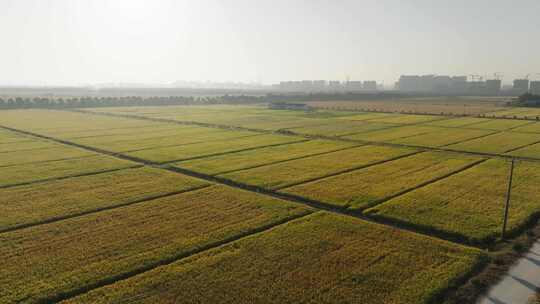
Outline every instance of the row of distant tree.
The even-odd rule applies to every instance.
[[[186,96],[152,97],[137,96],[115,97],[73,97],[69,98],[55,97],[16,97],[0,98],[0,109],[42,108],[74,108],[97,107],[138,106],[184,105],[227,104],[242,104],[285,101],[290,102],[318,101],[333,100],[360,100],[367,99],[372,100],[394,98],[401,97],[396,94],[381,93],[375,94],[351,94],[270,94],[257,96],[253,95],[233,95],[211,96],[200,97]]]

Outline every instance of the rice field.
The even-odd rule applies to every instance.
[[[462,142],[457,144],[449,145],[448,148],[460,151],[467,151],[483,153],[502,154],[518,150],[527,146],[540,142],[540,134],[532,134],[513,132],[500,132],[484,137]]]
[[[0,303],[109,303],[126,302],[149,303],[177,302],[198,303],[444,303],[445,297],[483,267],[498,248],[509,177],[510,159],[515,159],[507,233],[520,236],[540,214],[540,124],[534,121],[487,117],[513,111],[517,115],[528,115],[524,109],[498,108],[496,101],[478,100],[469,102],[464,98],[433,100],[426,98],[394,104],[384,101],[347,103],[353,111],[320,110],[314,111],[271,110],[262,105],[237,105],[87,108],[81,111],[33,110],[0,111],[0,274]],[[360,112],[360,106],[389,108],[398,113]],[[459,117],[440,114],[459,111],[487,114],[481,117]]]
[[[355,144],[343,142],[323,140],[309,140],[311,141],[300,142],[257,149],[248,151],[232,153],[221,155],[202,158],[175,163],[175,166],[211,175],[215,175],[247,169],[285,161],[298,158],[305,158],[313,155],[329,153],[353,147]]]
[[[361,147],[315,156],[268,165],[250,169],[236,171],[224,174],[218,176],[238,182],[270,189],[278,189],[325,177],[345,171],[355,169],[383,161],[418,152],[416,150],[404,148],[398,148],[374,146],[361,146]]]
[[[282,201],[267,198],[254,194],[219,186],[206,188],[155,200],[146,203],[101,212],[50,224],[2,234],[0,241],[0,256],[4,265],[0,270],[0,298],[4,302],[33,302],[54,299],[62,294],[95,284],[105,279],[144,269],[166,259],[174,259],[202,247],[234,237],[260,227],[309,213],[309,209]]]
[[[402,192],[412,189],[430,181],[458,171],[479,161],[477,157],[468,157],[455,154],[435,152],[424,152],[366,168],[302,184],[281,190],[282,191],[345,208],[356,209],[364,209]],[[392,181],[387,183],[384,181]]]
[[[465,274],[485,257],[479,250],[457,246],[441,241],[342,216],[320,212],[257,235],[177,262],[72,299],[65,303],[100,303],[117,302],[127,299],[136,299],[141,303],[173,302],[179,299],[192,303],[328,303],[427,303],[442,291],[453,284],[456,278]]]
[[[0,219],[0,231],[47,222],[111,207],[119,206],[148,199],[155,197],[179,192],[201,187],[209,184],[207,182],[161,170],[145,167],[120,170],[112,172],[51,181],[36,184],[0,189],[0,213],[4,215]]]

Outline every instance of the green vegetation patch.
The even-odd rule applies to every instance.
[[[436,296],[455,283],[487,257],[479,250],[457,245],[443,241],[343,216],[319,212],[257,235],[232,243],[93,291],[70,300],[66,303],[108,303],[134,299],[140,303],[153,303],[176,302],[180,299],[195,303],[401,303],[429,303]]]
[[[0,236],[0,257],[4,263],[0,270],[0,298],[4,302],[35,302],[87,287],[117,277],[157,266],[163,261],[178,259],[194,250],[253,232],[258,229],[309,213],[310,209],[299,205],[223,186],[212,186],[206,188],[130,206],[100,212],[53,223],[5,233]]]
[[[460,117],[458,118],[446,119],[428,122],[426,125],[438,126],[443,127],[462,127],[473,128],[476,124],[488,121],[489,120],[484,118],[468,117]]]
[[[274,189],[282,188],[314,179],[323,177],[343,171],[361,167],[394,158],[400,156],[417,152],[412,149],[377,146],[364,146],[341,151],[294,160],[264,166],[251,169],[237,171],[218,176],[244,183]]]
[[[0,189],[0,215],[0,231],[10,228],[18,227],[62,218],[86,212],[128,203],[170,193],[201,187],[210,183],[167,171],[146,167],[121,170],[107,173],[57,180],[31,185]]]
[[[460,170],[480,160],[479,158],[465,156],[453,153],[433,152],[425,152],[362,169],[299,185],[281,191],[301,196],[333,205],[354,209],[363,209],[374,205],[381,201],[400,193],[415,188],[422,184]]]
[[[475,128],[491,130],[496,130],[500,131],[507,130],[511,128],[517,128],[515,127],[531,124],[531,122],[527,121],[520,120],[504,119],[490,119],[490,120],[480,123],[474,125],[473,127]]]

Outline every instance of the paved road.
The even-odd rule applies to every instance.
[[[526,304],[531,296],[535,294],[536,290],[540,289],[540,241],[537,241],[533,246],[529,252],[514,265],[501,281],[495,285],[489,290],[487,295],[481,298],[477,303],[480,304]]]

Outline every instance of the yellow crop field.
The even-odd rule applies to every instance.
[[[1,154],[0,159],[0,168],[8,166],[23,164],[70,159],[93,156],[95,153],[85,150],[67,146],[55,145],[50,148],[35,149],[22,151],[6,152]]]
[[[480,138],[471,140],[448,146],[450,148],[455,150],[476,152],[485,153],[503,154],[512,150],[516,150],[540,141],[540,134],[509,132],[502,132]]]
[[[0,270],[0,299],[4,302],[36,302],[56,298],[61,294],[89,286],[106,279],[153,266],[163,260],[173,259],[201,247],[243,234],[259,227],[307,214],[310,210],[301,206],[222,186],[213,186],[202,189],[151,201],[145,204],[133,205],[54,223],[1,234],[0,240],[0,257],[4,263]]]
[[[420,146],[425,147],[441,147],[489,135],[495,133],[496,131],[469,129],[445,128],[441,128],[427,133],[400,138],[391,141],[389,142],[395,143]]]
[[[290,131],[301,134],[315,135],[332,136],[341,136],[383,129],[391,128],[397,126],[393,124],[380,123],[376,123],[356,121],[338,121],[336,122],[328,122],[322,125],[313,126],[289,129]]]
[[[361,147],[295,160],[245,170],[241,170],[225,174],[218,176],[248,184],[274,189],[282,188],[307,181],[313,179],[320,178],[346,170],[362,167],[371,164],[416,152],[416,150],[403,148],[398,148],[375,146],[361,146]]]
[[[287,160],[294,158],[305,157],[322,153],[327,153],[355,146],[351,143],[323,140],[310,140],[310,141],[294,143],[241,152],[231,153],[210,157],[191,160],[175,163],[175,166],[212,175],[221,174],[264,165]]]
[[[477,162],[482,159],[474,157],[469,157],[451,153],[433,152],[425,152],[362,169],[299,185],[281,190],[284,192],[302,196],[329,204],[352,209],[363,209],[371,206],[386,198],[416,187],[422,184],[460,170]]]
[[[466,274],[486,257],[481,251],[418,235],[342,216],[319,212],[264,233],[212,250],[100,289],[72,299],[65,303],[107,303],[135,299],[140,303],[176,302],[180,299],[194,303],[322,303],[429,303],[433,298],[452,285],[456,278]]]
[[[472,127],[480,129],[494,130],[498,131],[502,131],[519,127],[521,126],[522,127],[526,126],[530,124],[534,124],[534,122],[519,120],[513,120],[495,119],[491,119],[484,122],[478,123],[473,125]]]
[[[280,144],[291,143],[305,140],[304,138],[298,137],[269,134],[262,134],[262,135],[243,137],[229,140],[225,140],[205,142],[188,145],[162,148],[145,150],[128,153],[128,155],[156,162],[170,162],[190,159],[198,157],[207,156],[243,150]]]
[[[197,188],[209,184],[208,182],[153,168],[144,167],[140,168],[127,169],[106,173],[52,181],[36,184],[0,189],[0,214],[5,215],[0,218],[0,231],[4,230],[53,220],[78,214],[133,202],[171,193]]]
[[[426,123],[426,125],[445,127],[457,127],[474,128],[474,126],[478,123],[480,123],[488,121],[490,119],[471,117],[460,117],[458,118],[444,119],[440,120],[432,121]]]
[[[81,175],[106,171],[137,166],[136,163],[121,160],[107,156],[96,155],[91,157],[86,157],[83,159],[75,159],[45,162],[32,164],[32,163],[1,168],[0,173],[0,187],[51,179],[60,178],[68,176]]]
[[[404,126],[379,130],[346,136],[343,137],[347,139],[381,142],[386,142],[403,138],[425,134],[428,134],[440,130],[440,128],[421,125],[416,125],[412,126]]]

